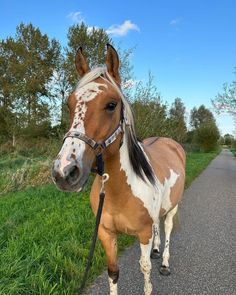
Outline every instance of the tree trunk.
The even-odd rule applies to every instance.
[[[14,134],[13,132],[12,139],[12,144],[13,148],[15,148],[16,142],[15,132]]]

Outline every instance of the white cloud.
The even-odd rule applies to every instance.
[[[176,26],[181,22],[181,18],[174,18],[176,19],[172,19],[169,24],[172,26]]]
[[[72,12],[67,15],[67,17],[73,21],[75,23],[79,23],[84,21],[84,19],[81,12],[79,11],[75,11],[77,12]]]
[[[118,25],[113,25],[109,27],[106,31],[106,33],[115,36],[123,36],[127,35],[127,34],[130,30],[139,31],[140,31],[139,27],[135,24],[130,21],[131,20],[127,20],[122,23],[124,24]]]

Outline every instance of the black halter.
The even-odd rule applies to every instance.
[[[66,133],[63,139],[63,143],[64,142],[66,138],[70,137],[79,139],[83,141],[87,144],[95,151],[96,157],[96,169],[92,169],[92,172],[95,172],[101,176],[103,175],[104,171],[104,164],[102,154],[103,150],[105,149],[116,140],[117,136],[123,131],[121,123],[119,125],[113,133],[105,140],[101,142],[97,142],[84,134],[80,132],[76,131],[70,131]]]

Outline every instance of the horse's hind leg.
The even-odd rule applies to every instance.
[[[170,274],[169,261],[170,254],[169,252],[170,236],[173,226],[173,218],[175,214],[176,214],[178,209],[178,205],[176,205],[172,210],[167,213],[164,224],[165,236],[165,243],[163,255],[163,259],[162,264],[160,268],[160,273],[163,275],[168,275]]]
[[[143,273],[144,277],[144,291],[145,295],[150,295],[152,292],[152,285],[150,280],[151,268],[152,268],[151,265],[150,255],[152,247],[153,240],[152,237],[146,245],[146,243],[144,244],[141,237],[139,236],[141,252],[141,257],[139,261],[140,265],[141,272]]]
[[[159,218],[157,222],[153,224],[153,233],[154,239],[153,244],[153,248],[151,252],[151,257],[152,259],[156,259],[160,258],[160,234],[159,221],[160,223]]]

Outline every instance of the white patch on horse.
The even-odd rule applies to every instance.
[[[155,177],[155,185],[151,185],[148,181],[146,182],[141,179],[134,171],[130,162],[127,143],[127,138],[125,133],[124,136],[124,140],[122,145],[120,149],[120,159],[121,169],[125,172],[127,179],[127,183],[131,188],[133,195],[138,198],[142,201],[144,206],[147,210],[154,223],[158,223],[159,215],[161,204],[164,200],[164,209],[173,207],[170,201],[170,195],[171,189],[174,185],[179,175],[175,173],[171,168],[170,171],[170,178],[165,180],[164,184],[161,183],[158,178]],[[143,149],[144,154],[149,162],[148,157]]]
[[[110,291],[110,295],[117,295],[118,294],[117,291],[117,283],[114,284],[113,281],[113,279],[109,277],[109,283]]]
[[[171,168],[170,170],[170,175],[169,179],[165,178],[164,184],[163,186],[162,203],[162,207],[165,211],[169,211],[172,208],[173,204],[172,204],[170,199],[171,189],[175,184],[179,176],[179,174],[175,173]]]
[[[154,223],[153,226],[153,233],[154,237],[153,242],[153,249],[158,251],[159,253],[160,249],[160,242],[161,244],[160,235],[160,231],[159,220],[158,218],[158,222]]]
[[[148,182],[143,181],[134,171],[130,162],[126,134],[124,134],[124,140],[122,145],[120,149],[120,159],[121,169],[125,172],[127,179],[127,184],[130,185],[133,195],[139,198],[143,202],[144,206],[148,211],[151,217],[155,222],[159,218],[159,214],[161,202],[161,195],[160,184],[157,178],[156,181],[156,185],[152,185]]]
[[[152,285],[150,279],[151,268],[152,268],[150,257],[151,249],[152,248],[153,236],[149,239],[149,243],[145,245],[140,243],[141,253],[141,257],[139,261],[140,265],[140,268],[144,276],[144,289],[145,295],[150,295],[152,292]]]
[[[107,87],[107,85],[99,83],[93,82],[91,82],[86,84],[81,87],[77,87],[76,91],[75,89],[75,94],[78,102],[81,101],[87,102],[93,100],[102,90],[98,87]]]

